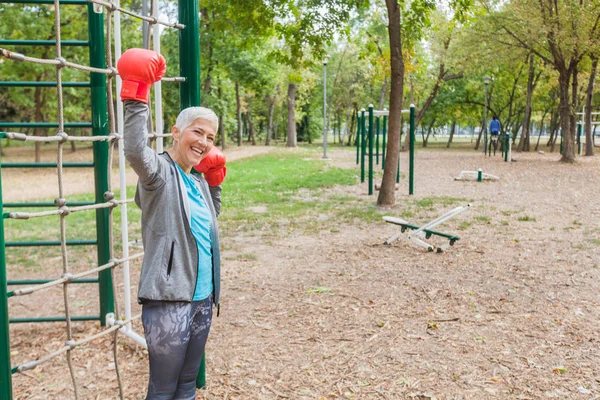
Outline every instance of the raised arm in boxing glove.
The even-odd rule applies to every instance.
[[[194,167],[195,170],[203,174],[210,187],[219,186],[224,180],[226,176],[226,159],[224,155],[217,147],[213,146],[209,152],[203,157],[199,164]]]
[[[148,96],[153,83],[159,81],[164,75],[166,71],[166,63],[164,57],[154,51],[145,49],[133,48],[124,52],[117,63],[117,69],[122,80],[121,97],[121,101],[132,100],[139,101],[148,104]]]

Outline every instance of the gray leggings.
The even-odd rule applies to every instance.
[[[195,399],[196,390],[195,383],[210,328],[212,317],[212,294],[207,299],[191,303],[185,302],[145,301],[142,310],[142,320],[149,353],[150,377],[146,400],[191,400]]]

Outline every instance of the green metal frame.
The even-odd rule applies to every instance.
[[[4,164],[0,163],[0,239],[0,288],[4,289],[0,295],[0,399],[12,399],[12,375],[17,369],[11,369],[9,323],[50,322],[66,321],[66,317],[8,318],[8,298],[13,296],[14,292],[8,292],[8,285],[39,284],[48,282],[48,280],[25,280],[7,281],[5,252],[7,247],[52,246],[59,246],[61,241],[52,241],[6,242],[4,235],[4,220],[8,215],[3,212],[4,207],[53,207],[54,203],[16,203],[2,204],[2,168],[57,168],[57,163],[10,163]],[[90,87],[92,100],[92,122],[64,122],[64,128],[91,128],[94,136],[108,136],[107,88],[106,75],[91,72],[91,82],[64,82],[63,87]],[[61,41],[62,46],[90,46],[90,67],[105,68],[104,14],[94,12],[92,4],[84,0],[68,0],[59,2],[63,4],[87,4],[89,41]],[[105,202],[104,194],[108,189],[108,143],[103,141],[93,143],[94,162],[62,163],[63,168],[83,168],[94,167],[95,187],[95,203]],[[112,289],[111,271],[107,270],[99,273],[97,278],[80,279],[76,283],[98,283],[100,296],[99,315],[91,316],[73,316],[70,320],[77,321],[99,320],[105,326],[106,314],[114,312],[114,295]],[[106,264],[110,261],[109,232],[109,210],[105,208],[96,210],[96,230],[97,238],[93,240],[69,240],[66,245],[96,245],[98,249],[98,265]],[[58,122],[0,122],[0,128],[21,128],[32,127],[55,128],[59,127]],[[57,82],[0,82],[0,86],[9,87],[55,87]],[[1,40],[0,44],[17,45],[56,46],[55,41],[17,40]],[[54,4],[53,0],[11,0],[10,3],[31,4]],[[94,204],[90,202],[72,202],[69,206]],[[6,136],[4,132],[0,132],[0,139]]]
[[[65,317],[53,317],[8,319],[8,299],[14,292],[7,292],[5,248],[19,246],[49,246],[60,245],[58,241],[34,242],[18,242],[6,243],[4,237],[4,219],[8,216],[3,211],[3,207],[38,207],[55,206],[51,203],[12,203],[4,205],[2,201],[1,168],[57,167],[56,163],[0,163],[0,245],[0,288],[5,289],[0,295],[0,399],[12,400],[12,385],[11,376],[17,369],[11,369],[10,355],[9,323],[52,321],[64,321]],[[200,42],[199,38],[198,1],[182,0],[179,4],[179,21],[186,26],[180,33],[180,75],[187,79],[180,85],[181,109],[200,105]],[[64,124],[65,128],[91,128],[94,136],[108,136],[106,78],[103,74],[91,73],[91,82],[65,82],[62,87],[90,87],[92,100],[92,122],[70,122]],[[93,5],[86,0],[61,0],[59,4],[87,4],[89,41],[61,41],[62,46],[90,46],[90,67],[105,68],[104,50],[105,46],[104,31],[104,15],[93,11]],[[104,195],[108,188],[108,142],[100,141],[93,144],[94,163],[64,163],[62,167],[94,167],[96,203],[104,202]],[[109,209],[97,209],[96,215],[97,240],[82,240],[68,241],[67,245],[83,245],[96,244],[98,248],[98,265],[106,264],[110,260],[109,235]],[[98,281],[100,289],[100,316],[75,316],[71,320],[99,320],[104,326],[106,314],[114,312],[114,294],[112,290],[111,274],[110,269],[99,273]],[[18,128],[33,127],[56,128],[59,124],[55,122],[0,122],[0,128]],[[55,87],[57,82],[0,82],[0,86],[11,87]],[[16,40],[4,40],[0,42],[5,45],[48,46],[56,45],[54,41]],[[198,388],[206,386],[206,364],[204,354],[196,384]],[[53,4],[54,0],[10,0],[11,3],[24,4]],[[29,281],[12,281],[11,284],[36,284],[47,280],[33,280]],[[96,279],[81,279],[79,283],[91,283]],[[88,202],[70,203],[72,205],[91,204]],[[0,138],[5,137],[4,132],[0,132]]]
[[[460,239],[458,236],[444,233],[432,230],[426,229],[422,231],[426,233],[426,238],[428,238],[432,235],[443,237],[453,241],[456,241]],[[406,224],[401,224],[399,225],[403,228],[414,230],[420,229],[420,227],[412,224],[404,223]]]
[[[186,80],[180,84],[180,103],[181,109],[193,106],[201,106],[200,77],[200,46],[199,23],[198,15],[199,11],[199,1],[195,0],[180,0],[178,4],[178,21],[186,27],[179,32],[180,76],[185,77]],[[196,380],[196,388],[202,388],[206,386],[206,363],[205,354],[203,354],[199,373]]]
[[[388,117],[384,115],[383,120],[382,135],[383,133],[382,146],[382,156],[381,160],[382,169],[386,168],[385,167],[386,145],[387,147],[387,121]]]
[[[366,145],[366,118],[365,111],[363,108],[361,111],[361,182],[365,182],[365,165]]]
[[[8,309],[8,295],[6,295],[7,289],[6,263],[5,252],[4,218],[0,218],[0,399],[12,399],[12,390],[10,344],[9,330]],[[3,215],[2,188],[2,168],[0,163],[0,215]]]
[[[369,153],[369,161],[368,192],[369,196],[373,194],[373,163],[374,141],[374,117],[373,113],[374,109],[372,104],[369,104],[369,126],[368,131]]]
[[[96,73],[91,73],[92,119],[92,136],[108,136],[107,79],[104,74]],[[90,56],[90,66],[102,69],[106,69],[104,27],[104,14],[94,12],[93,4],[89,2],[87,6],[88,14],[88,30],[90,46],[89,52]],[[106,141],[94,141],[93,146],[95,188],[95,203],[101,203],[105,202],[104,195],[108,190],[108,167],[109,145]],[[110,210],[106,208],[96,210],[97,255],[98,265],[103,265],[108,263],[111,257],[110,250],[110,235],[109,216]],[[111,270],[105,270],[98,273],[99,285],[99,294],[101,326],[105,326],[104,316],[114,312],[114,297],[111,274]]]
[[[414,195],[414,178],[415,144],[415,106],[411,104],[410,107],[410,139],[409,162],[409,195]]]
[[[365,163],[364,158],[366,154],[366,142],[368,141],[369,150],[368,155],[369,159],[368,163],[368,183],[369,187],[368,192],[369,196],[373,194],[373,157],[375,153],[377,163],[379,163],[379,146],[380,120],[381,116],[374,117],[373,105],[369,105],[368,113],[369,117],[368,140],[365,131],[365,120],[364,111],[362,112],[363,117],[359,119],[359,126],[362,121],[362,127],[361,131],[362,143],[361,182],[365,182]],[[409,195],[413,195],[414,191],[414,151],[415,129],[415,108],[412,104],[409,111],[410,113],[410,125],[409,184]],[[385,161],[387,141],[387,116],[383,115],[383,146],[381,156],[381,161],[382,169],[385,169]],[[400,160],[398,160],[396,175],[396,183],[400,182]],[[357,164],[358,162],[358,144],[357,142]],[[376,138],[373,130],[376,129]]]

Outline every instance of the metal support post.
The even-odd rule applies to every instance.
[[[374,141],[374,116],[373,114],[374,108],[372,104],[369,104],[369,128],[368,132],[369,138],[369,159],[368,186],[369,186],[368,190],[368,194],[371,195],[373,194],[373,163]]]
[[[91,73],[92,119],[92,135],[97,136],[108,136],[107,95],[106,75],[98,73]],[[92,4],[88,4],[88,15],[90,51],[90,66],[98,68],[106,68],[105,53],[104,24],[104,17],[102,13],[95,12]],[[108,143],[104,141],[95,141],[93,145],[95,189],[95,202],[99,204],[107,200],[103,197],[108,190]],[[98,265],[107,264],[111,258],[109,238],[110,231],[109,220],[109,212],[107,208],[96,210],[97,255]],[[99,272],[100,322],[104,327],[106,315],[114,312],[114,296],[110,269]]]
[[[186,78],[185,82],[180,83],[181,110],[191,106],[200,106],[200,50],[199,27],[198,17],[199,13],[199,1],[181,0],[178,4],[178,10],[179,22],[186,27],[179,31],[180,76]]]
[[[327,79],[327,62],[328,62],[327,58],[323,62],[324,69],[323,72],[323,91],[324,89],[323,98],[324,103],[323,106],[323,160],[327,160]],[[335,133],[334,136],[335,139]]]
[[[414,128],[415,120],[415,107],[412,103],[410,106],[410,136],[409,169],[409,196],[414,194],[414,156],[415,146],[415,126]]]
[[[181,0],[178,4],[178,14],[179,22],[185,25],[184,29],[180,30],[179,35],[180,75],[186,79],[180,86],[180,98],[181,110],[191,106],[200,106],[201,99],[200,84],[200,50],[199,27],[199,2],[190,0]],[[206,373],[205,375],[206,363],[205,354],[203,354],[200,369],[196,381],[196,388],[202,388],[206,386]]]
[[[366,136],[365,109],[361,109],[361,122],[360,120],[361,126],[361,183],[366,181],[365,180],[365,164],[366,142]]]
[[[386,150],[387,142],[386,144],[387,138],[387,116],[384,115],[383,120],[382,135],[383,133],[382,153],[382,160],[381,165],[383,170],[385,166],[385,160]]]
[[[6,270],[4,227],[4,214],[3,212],[1,168],[0,169],[0,399],[12,400],[12,388],[11,365],[9,329],[8,310],[7,281]]]
[[[379,162],[379,146],[380,126],[380,118],[382,118],[378,116],[375,123],[375,139],[376,159],[376,163],[378,166]]]
[[[360,162],[359,158],[360,158],[361,137],[361,125],[359,112],[357,110],[356,115],[356,119],[357,125],[355,143],[356,141],[356,164],[358,165]]]

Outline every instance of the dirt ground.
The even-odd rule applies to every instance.
[[[410,207],[416,212],[410,222],[423,223],[455,206],[443,205],[443,198],[461,198],[472,207],[442,228],[461,237],[457,244],[441,254],[429,253],[413,246],[403,236],[391,246],[382,245],[399,227],[384,223],[336,223],[333,216],[323,215],[331,227],[317,232],[241,230],[223,238],[222,314],[214,320],[207,351],[207,389],[198,392],[197,399],[474,399],[600,399],[599,307],[600,259],[600,158],[581,158],[573,165],[559,164],[557,154],[513,154],[517,162],[509,164],[474,152],[417,151],[415,198],[408,200],[406,179],[399,184],[398,205],[385,214],[399,216]],[[104,338],[72,351],[80,399],[115,399],[118,395],[111,338]],[[64,355],[29,371],[12,376],[16,399],[71,399],[74,395]],[[55,351],[64,344],[64,324],[11,324],[12,366]],[[127,399],[143,399],[147,380],[147,355],[142,348],[120,334],[119,361]],[[3,177],[4,202],[54,195],[56,181],[49,175],[31,188],[31,175],[7,177]],[[58,316],[63,306],[48,299],[62,297],[58,288],[35,295],[9,298],[11,318],[41,311]],[[69,292],[75,312],[94,314],[96,298],[79,285]],[[460,171],[479,169],[501,177],[498,182],[455,182]],[[364,184],[327,190],[358,197],[366,203],[375,203]],[[329,163],[355,169],[352,152],[331,148]],[[95,323],[74,323],[74,336],[80,339],[101,330]],[[40,269],[11,267],[9,280],[40,273]],[[268,150],[261,148],[234,149],[226,155],[230,159]],[[433,198],[433,209],[417,209],[413,201]],[[403,171],[407,171],[406,154],[401,154]],[[140,333],[140,323],[133,326]]]

